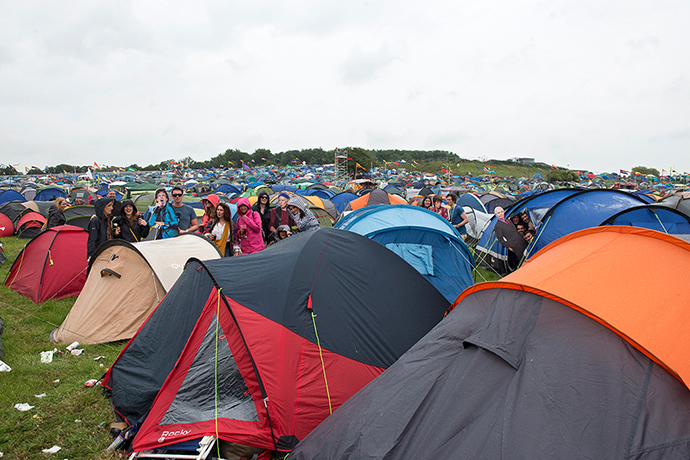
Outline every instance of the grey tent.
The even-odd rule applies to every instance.
[[[687,299],[678,296],[683,284],[655,289],[663,274],[644,284],[648,271],[637,270],[634,257],[658,256],[666,263],[682,266],[690,262],[690,243],[658,232],[627,227],[602,227],[578,232],[552,244],[517,271],[498,282],[478,284],[462,293],[452,313],[379,377],[356,394],[298,444],[290,459],[442,459],[649,459],[690,458],[690,391],[688,387],[686,326],[690,318]],[[635,250],[612,261],[610,249],[618,254],[628,246]],[[613,265],[623,266],[621,276],[606,277]],[[668,305],[672,302],[683,304],[675,308]]]

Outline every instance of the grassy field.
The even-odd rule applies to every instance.
[[[114,459],[120,456],[105,450],[112,440],[108,426],[113,420],[112,411],[100,387],[86,388],[84,384],[88,379],[99,379],[118,355],[124,343],[79,346],[85,350],[81,356],[56,353],[51,364],[40,363],[40,352],[57,348],[64,351],[66,345],[56,345],[50,342],[49,333],[62,322],[74,303],[75,298],[53,300],[37,305],[3,285],[0,289],[0,316],[6,321],[2,338],[4,350],[3,361],[12,368],[11,372],[0,373],[0,451],[5,459]],[[13,237],[2,239],[4,253],[8,260],[0,268],[0,278],[4,283],[12,263],[28,241]],[[25,402],[36,407],[24,412],[17,410],[14,406]],[[41,451],[56,445],[62,449],[54,454],[45,454]],[[95,361],[98,356],[106,357]],[[45,397],[37,398],[42,393]]]

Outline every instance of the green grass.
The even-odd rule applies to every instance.
[[[4,350],[3,361],[13,369],[8,373],[0,373],[0,451],[5,459],[114,459],[120,455],[104,451],[112,440],[108,425],[114,421],[111,408],[100,387],[85,388],[84,383],[90,379],[99,379],[118,355],[125,343],[79,346],[85,350],[81,356],[56,353],[51,364],[40,363],[40,352],[57,348],[64,351],[66,345],[56,345],[49,341],[49,333],[61,323],[71,308],[76,298],[53,300],[37,305],[3,285],[0,289],[0,316],[6,321],[2,339]],[[4,283],[12,263],[28,241],[13,237],[2,239],[4,253],[8,260],[0,268],[0,280]],[[13,407],[19,403],[26,403],[36,407],[23,413]],[[56,454],[44,454],[41,450],[59,445],[62,449]],[[39,399],[34,396],[44,393],[46,397]],[[96,356],[106,356],[98,361],[93,361]]]

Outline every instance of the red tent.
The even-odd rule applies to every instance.
[[[14,227],[12,222],[9,217],[4,214],[0,213],[0,237],[5,237],[14,235]]]
[[[22,215],[16,224],[16,231],[18,238],[33,238],[39,234],[42,226],[46,223],[46,217],[39,213],[34,211],[30,211]]]
[[[86,249],[88,233],[81,228],[68,225],[51,228],[41,233],[27,244],[15,261],[4,284],[38,304],[51,299],[58,299],[79,294],[85,282],[87,264]]]

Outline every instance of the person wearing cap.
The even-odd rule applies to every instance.
[[[175,213],[169,201],[169,197],[167,191],[162,188],[155,191],[155,204],[148,222],[149,226],[158,230],[155,239],[165,239],[175,237],[179,232],[179,222]]]
[[[180,233],[187,232],[195,232],[199,229],[199,225],[195,211],[191,206],[184,204],[182,200],[184,193],[183,188],[176,186],[172,189],[171,194],[173,201],[171,205],[179,221],[178,225]]]
[[[495,216],[497,219],[494,230],[498,242],[515,255],[518,261],[522,260],[523,253],[527,246],[527,242],[518,232],[515,226],[510,222],[505,219],[505,213],[503,207],[497,206],[494,211]]]
[[[114,200],[113,203],[113,215],[116,216],[120,214],[121,210],[121,202],[117,200],[117,195],[116,191],[112,189],[108,189],[105,197]]]
[[[114,218],[112,222],[114,237],[122,239],[129,242],[138,242],[146,238],[149,233],[149,225],[138,212],[135,204],[131,199],[127,199],[122,202],[122,209],[120,215]]]
[[[287,193],[281,192],[278,196],[278,200],[279,206],[275,208],[271,211],[270,224],[269,230],[274,233],[280,225],[287,225],[291,228],[295,226],[295,222],[292,213],[288,211],[287,207],[290,197]]]

